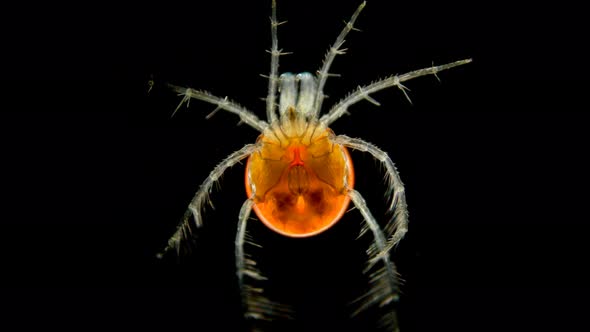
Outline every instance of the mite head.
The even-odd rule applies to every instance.
[[[305,126],[314,116],[314,109],[316,101],[317,89],[317,82],[315,77],[311,73],[306,72],[295,75],[290,73],[283,73],[279,79],[279,90],[280,94],[279,101],[279,110],[281,126],[286,130],[292,130],[292,134],[298,136],[302,134]]]
[[[304,72],[296,75],[289,73],[284,73],[279,77],[280,85],[279,89],[280,93],[280,103],[279,109],[281,117],[284,117],[290,108],[294,108],[296,112],[306,117],[310,115],[314,106],[317,89],[317,82],[315,77],[309,72]]]

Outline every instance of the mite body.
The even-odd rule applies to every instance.
[[[277,134],[270,129],[267,134],[262,134],[258,140],[260,150],[249,157],[246,169],[246,192],[254,201],[253,208],[256,214],[265,225],[283,235],[295,237],[303,237],[317,234],[327,229],[340,219],[348,206],[350,199],[347,193],[353,186],[354,176],[351,159],[345,147],[332,143],[330,138],[335,135],[328,129],[318,124],[306,122],[293,108],[288,108],[289,113]]]
[[[344,38],[354,27],[355,22],[366,3],[360,5],[327,53],[322,66],[315,76],[309,73],[278,75],[278,60],[282,54],[278,47],[276,3],[272,0],[271,29],[272,46],[270,51],[271,61],[266,108],[266,121],[259,119],[254,113],[227,99],[214,96],[204,91],[170,85],[183,99],[175,111],[191,99],[202,100],[239,116],[242,122],[260,132],[258,140],[231,154],[213,169],[193,198],[175,234],[171,237],[165,250],[179,250],[182,242],[191,235],[191,224],[201,227],[203,223],[202,209],[214,184],[227,169],[247,158],[245,180],[247,196],[240,210],[235,243],[236,271],[243,301],[244,315],[253,321],[282,317],[296,318],[296,313],[266,298],[261,287],[252,287],[253,282],[260,284],[265,278],[256,266],[256,262],[245,254],[244,245],[252,242],[246,235],[247,222],[253,210],[260,220],[272,230],[289,237],[308,237],[326,231],[340,219],[351,203],[363,215],[364,223],[361,234],[371,233],[373,242],[367,250],[367,264],[364,272],[369,276],[369,288],[365,295],[355,301],[356,306],[351,315],[360,313],[371,307],[380,307],[383,312],[380,325],[388,331],[398,331],[397,317],[391,303],[398,298],[399,288],[396,269],[389,256],[389,250],[398,243],[407,231],[408,217],[404,188],[396,168],[386,152],[361,139],[336,134],[328,127],[347,111],[348,107],[363,100],[379,105],[370,95],[385,88],[396,87],[406,94],[403,82],[468,63],[472,60],[467,59],[421,69],[375,81],[352,92],[322,115],[323,93],[330,67],[336,56],[343,53]],[[370,212],[361,194],[354,189],[354,171],[348,148],[366,152],[383,164],[386,173],[388,209],[392,216],[383,227]]]

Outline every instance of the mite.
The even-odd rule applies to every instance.
[[[344,114],[351,105],[363,100],[379,105],[370,95],[376,92],[391,87],[397,87],[408,97],[403,82],[425,75],[435,75],[441,71],[472,62],[468,59],[416,70],[400,75],[393,75],[364,86],[360,86],[323,113],[324,87],[330,74],[329,69],[337,55],[346,53],[343,47],[347,34],[355,29],[354,25],[366,2],[359,6],[327,52],[322,65],[315,75],[307,72],[297,74],[287,73],[278,75],[279,57],[284,54],[278,47],[277,27],[281,24],[277,19],[276,1],[272,0],[271,13],[271,61],[266,102],[266,121],[258,118],[254,113],[227,99],[214,96],[205,91],[170,85],[183,98],[174,112],[194,98],[217,106],[216,111],[221,109],[236,114],[243,122],[259,132],[260,136],[254,144],[249,144],[231,154],[213,169],[201,185],[190,203],[182,221],[164,251],[180,249],[181,243],[191,235],[192,222],[197,228],[203,225],[202,211],[213,185],[227,169],[246,159],[245,182],[247,196],[239,212],[235,247],[236,271],[241,292],[245,317],[254,320],[263,320],[278,316],[292,316],[292,311],[265,297],[261,288],[249,284],[266,279],[255,265],[255,261],[244,254],[244,245],[251,242],[246,233],[247,223],[252,211],[269,228],[285,236],[298,238],[313,236],[327,230],[339,220],[351,204],[359,210],[365,222],[360,234],[372,233],[372,244],[367,250],[368,255],[365,273],[369,276],[370,284],[367,293],[355,301],[357,308],[350,314],[355,315],[373,306],[384,308],[398,299],[399,289],[396,268],[389,256],[389,251],[402,239],[408,228],[408,215],[404,187],[393,162],[387,154],[376,146],[361,139],[336,134],[328,127]],[[388,200],[388,211],[393,217],[382,227],[370,211],[361,194],[354,189],[354,170],[348,148],[368,153],[385,166]],[[391,332],[399,330],[395,310],[390,309],[383,314],[380,324]]]

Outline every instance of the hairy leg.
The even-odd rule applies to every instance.
[[[366,5],[366,1],[363,1],[346,24],[334,43],[327,52],[324,59],[321,69],[317,71],[318,80],[319,80],[316,93],[314,111],[312,116],[315,120],[320,112],[324,97],[323,90],[329,76],[335,76],[334,74],[330,74],[329,71],[332,63],[337,55],[345,54],[346,50],[342,47],[345,42],[345,39],[349,32],[355,29],[354,24],[360,13]]]
[[[408,227],[408,214],[404,187],[400,177],[390,157],[382,150],[370,143],[357,138],[353,138],[343,135],[339,135],[331,139],[334,143],[339,144],[352,149],[370,153],[373,157],[381,162],[385,168],[386,172],[386,180],[388,188],[387,193],[391,200],[389,205],[388,212],[392,214],[391,218],[384,229],[388,239],[387,248],[389,249],[397,244],[403,237],[407,231]]]
[[[209,92],[186,88],[170,84],[168,84],[169,87],[178,93],[178,95],[183,96],[181,101],[175,110],[172,115],[174,115],[185,102],[188,106],[191,99],[195,99],[204,101],[217,106],[215,110],[208,115],[207,119],[220,109],[222,109],[239,116],[241,121],[262,133],[268,125],[265,121],[261,120],[252,112],[236,103],[231,101],[226,98],[223,98],[212,95]]]
[[[345,113],[349,107],[364,99],[368,100],[375,104],[376,102],[369,95],[378,91],[395,86],[402,90],[408,100],[410,100],[406,92],[407,88],[401,83],[425,75],[436,75],[438,72],[469,63],[473,60],[469,59],[465,59],[450,63],[421,69],[413,71],[400,75],[394,75],[384,79],[379,80],[368,85],[358,88],[357,90],[350,93],[338,103],[331,108],[331,110],[320,118],[320,122],[327,126],[328,126]]]
[[[259,247],[249,236],[246,231],[247,223],[254,203],[252,199],[247,199],[240,210],[238,226],[235,241],[236,271],[244,309],[244,315],[246,319],[265,320],[271,320],[279,317],[288,318],[290,314],[290,309],[283,305],[269,300],[263,293],[263,289],[259,287],[254,287],[246,281],[260,282],[268,279],[261,274],[253,257],[245,253],[244,246],[247,244],[257,247]]]
[[[349,195],[356,208],[359,210],[364,218],[366,227],[371,230],[373,237],[373,242],[367,251],[369,257],[365,273],[369,273],[370,288],[365,294],[355,301],[359,307],[352,313],[355,315],[375,305],[379,307],[383,307],[398,299],[399,287],[395,265],[389,258],[389,253],[387,241],[383,232],[369,210],[363,197],[356,190],[350,189]],[[397,331],[398,327],[396,311],[392,308],[382,316],[379,323],[380,326],[385,328],[389,331]],[[378,268],[374,267],[381,261],[382,266]]]
[[[191,234],[191,227],[190,223],[191,215],[197,228],[202,227],[202,209],[206,202],[210,203],[209,199],[209,195],[214,183],[220,178],[225,171],[258,150],[259,146],[255,144],[249,144],[231,154],[214,168],[213,170],[201,185],[193,198],[189,204],[188,208],[184,215],[183,219],[173,236],[168,240],[168,244],[159,257],[170,250],[174,249],[179,253],[182,242]]]

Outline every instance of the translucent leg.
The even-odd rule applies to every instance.
[[[179,94],[179,95],[183,97],[181,101],[173,113],[173,116],[184,103],[189,104],[191,99],[195,99],[204,101],[217,106],[215,110],[207,116],[209,117],[220,109],[222,109],[240,116],[241,121],[249,125],[262,133],[268,125],[265,121],[261,120],[252,112],[236,103],[231,101],[226,98],[223,98],[211,95],[209,92],[186,88],[170,84],[167,85]]]
[[[342,48],[343,44],[345,43],[345,39],[349,32],[355,29],[354,24],[360,13],[366,5],[366,1],[363,1],[359,6],[350,19],[342,30],[334,43],[327,52],[321,68],[318,72],[318,80],[319,80],[316,94],[314,111],[312,115],[314,119],[317,118],[321,108],[324,97],[323,90],[328,77],[332,75],[329,72],[331,65],[337,55],[344,54],[347,50]]]
[[[289,318],[291,312],[289,308],[276,302],[270,301],[267,297],[263,295],[263,289],[251,286],[246,282],[248,279],[254,281],[262,281],[267,279],[260,272],[253,257],[245,254],[244,245],[248,244],[259,247],[246,233],[247,222],[251,212],[253,203],[253,199],[249,199],[244,202],[240,211],[238,225],[235,242],[236,267],[236,271],[244,309],[244,315],[247,319],[264,320],[271,320],[280,317]]]
[[[431,74],[435,76],[438,72],[469,63],[473,60],[470,59],[461,60],[438,66],[434,66],[413,71],[400,75],[395,75],[377,81],[368,85],[361,87],[349,94],[337,104],[333,106],[329,112],[320,118],[320,122],[326,126],[328,126],[345,113],[349,107],[364,99],[366,99],[374,103],[377,103],[368,95],[384,89],[395,86],[401,90],[409,101],[409,98],[406,92],[407,88],[403,85],[401,83],[418,77]]]
[[[399,242],[403,237],[407,231],[408,227],[408,214],[404,187],[400,177],[392,161],[387,153],[372,144],[357,138],[351,138],[344,135],[340,135],[332,138],[333,142],[344,146],[353,149],[370,153],[375,158],[381,162],[385,168],[386,172],[386,179],[388,187],[387,194],[391,199],[388,211],[392,213],[392,217],[385,227],[385,233],[388,239],[387,246],[388,250]]]
[[[374,240],[367,252],[369,259],[364,273],[369,273],[370,287],[368,291],[355,302],[358,303],[358,307],[353,314],[353,316],[375,305],[382,307],[398,299],[399,287],[395,265],[389,258],[389,248],[387,241],[383,232],[369,210],[363,197],[355,190],[350,190],[349,195],[356,208],[359,210],[364,218],[367,228],[371,230]],[[380,327],[385,327],[389,331],[398,331],[398,325],[396,311],[392,308],[382,316],[379,323]],[[379,268],[374,268],[379,261],[383,265]]]
[[[168,245],[159,256],[161,256],[169,250],[174,249],[179,252],[181,244],[191,233],[190,220],[192,215],[195,224],[197,228],[202,226],[202,209],[206,202],[210,203],[209,196],[212,186],[222,175],[226,170],[246,158],[259,149],[259,146],[255,144],[250,144],[245,146],[241,149],[231,154],[219,164],[212,171],[202,184],[189,204],[188,208],[184,215],[183,219],[173,236],[168,241]]]
[[[277,27],[286,22],[281,22],[277,21],[276,6],[276,0],[272,0],[271,27],[271,33],[272,43],[270,52],[271,56],[271,60],[270,73],[268,77],[269,81],[268,89],[268,93],[266,100],[267,121],[271,124],[277,121],[276,106],[276,97],[279,78],[278,79],[279,56],[289,54],[278,49],[278,38]]]

